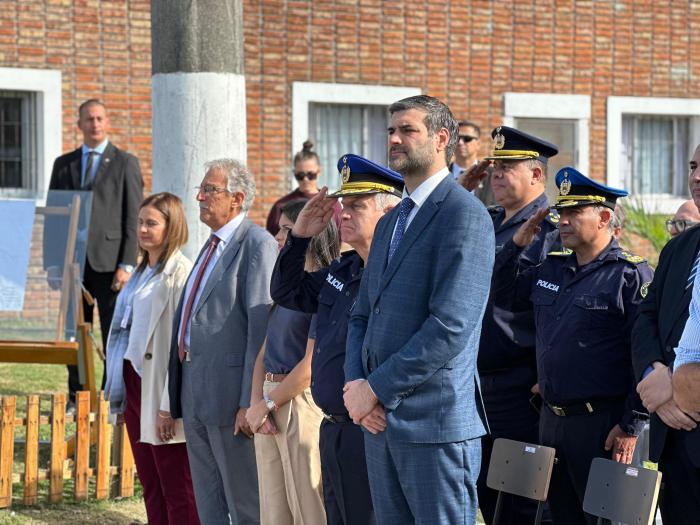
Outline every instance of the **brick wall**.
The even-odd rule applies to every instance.
[[[86,99],[96,97],[105,101],[112,124],[110,138],[116,145],[137,155],[149,188],[151,171],[150,0],[18,0],[2,2],[0,12],[0,67],[20,67],[61,70],[63,86],[63,150],[70,151],[82,142],[82,136],[76,126],[78,105]]]
[[[245,17],[246,70],[248,86],[248,161],[255,173],[262,174],[259,204],[253,212],[260,217],[273,201],[289,189],[291,137],[291,82],[296,81],[379,84],[416,86],[448,103],[457,117],[467,117],[489,129],[501,123],[503,91],[592,95],[590,166],[592,176],[604,179],[606,166],[606,98],[610,96],[700,97],[700,62],[691,60],[700,54],[700,3],[691,1],[517,0],[513,3],[484,0],[425,0],[421,2],[366,0],[341,0],[317,2],[244,0]]]
[[[259,198],[250,216],[261,223],[271,203],[289,190],[291,135],[291,86],[294,81],[383,84],[415,86],[446,101],[457,116],[470,118],[488,129],[501,123],[503,91],[589,94],[592,98],[590,165],[593,176],[603,178],[606,164],[606,97],[611,96],[700,97],[700,62],[691,59],[700,55],[700,3],[694,1],[606,0],[517,0],[513,3],[487,0],[425,0],[421,2],[369,0],[301,1],[243,0],[247,85],[248,161],[260,184]],[[55,68],[63,70],[64,150],[69,150],[79,143],[75,111],[80,101],[92,96],[102,97],[108,105],[113,125],[112,140],[138,156],[150,188],[150,4],[148,0],[5,0],[0,11],[0,66]]]

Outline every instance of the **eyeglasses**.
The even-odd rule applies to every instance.
[[[297,181],[300,181],[306,178],[310,181],[316,180],[318,176],[318,172],[315,172],[309,171],[307,172],[296,172],[295,171],[294,176]]]
[[[467,135],[459,135],[458,140],[460,142],[462,142],[466,144],[470,143],[471,141],[478,140],[478,137],[471,136]]]
[[[228,191],[226,188],[219,188],[214,185],[210,184],[199,186],[195,186],[194,189],[199,193],[203,193],[206,195],[210,195]]]
[[[676,220],[670,219],[665,222],[667,230],[670,233],[678,232],[679,233],[683,232],[688,229],[700,223],[696,221],[686,220]]]

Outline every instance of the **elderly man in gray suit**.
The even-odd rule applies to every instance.
[[[265,334],[268,311],[272,301],[269,292],[270,280],[277,253],[277,243],[270,234],[247,219],[245,215],[253,202],[256,188],[253,177],[241,163],[228,158],[207,163],[205,176],[197,192],[201,221],[211,228],[213,234],[201,251],[189,278],[179,306],[171,349],[169,372],[170,411],[173,418],[183,418],[198,514],[203,524],[259,524],[259,500],[254,448],[245,415],[250,399],[253,366]]]

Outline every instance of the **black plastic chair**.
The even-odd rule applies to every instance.
[[[630,524],[641,525],[652,525],[654,522],[662,476],[661,472],[640,467],[623,464],[602,458],[594,458],[589,473],[583,506],[584,511],[597,517],[599,525],[603,523],[603,519]]]
[[[493,525],[497,525],[500,521],[503,492],[539,501],[534,524],[540,525],[544,504],[548,494],[549,484],[555,459],[555,449],[549,447],[523,442],[500,438],[494,441],[487,477],[487,486],[499,492],[494,515]]]

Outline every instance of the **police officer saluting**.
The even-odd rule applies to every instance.
[[[538,386],[545,403],[540,420],[540,443],[556,449],[558,460],[553,472],[548,500],[555,525],[595,523],[595,519],[583,512],[582,505],[590,465],[593,457],[607,457],[625,463],[631,461],[640,426],[635,420],[633,409],[641,406],[635,391],[631,362],[631,330],[638,307],[652,278],[652,270],[642,258],[623,251],[612,237],[612,218],[616,199],[627,195],[626,191],[608,187],[592,180],[568,166],[559,171],[555,180],[559,189],[556,205],[560,215],[559,229],[565,250],[550,253],[541,265],[523,269],[513,257],[499,271],[498,289],[493,291],[497,305],[508,307],[516,300],[527,296],[533,304],[535,315]],[[531,244],[549,210],[540,210],[521,226],[504,249],[519,254]],[[518,290],[512,290],[518,272]]]
[[[316,333],[312,367],[311,391],[315,402],[326,415],[320,429],[320,450],[327,523],[333,525],[365,525],[375,522],[366,467],[362,429],[353,423],[345,408],[343,400],[345,346],[349,316],[359,288],[363,268],[368,255],[377,221],[400,200],[404,183],[399,174],[357,155],[347,154],[338,161],[338,168],[342,176],[342,186],[338,192],[328,195],[326,187],[309,200],[297,219],[276,264],[271,283],[272,299],[284,307],[316,314]],[[333,217],[333,207],[341,196],[343,205],[340,237],[355,250],[344,254],[327,268],[311,273],[304,271],[305,252],[311,237],[320,232]],[[361,421],[364,428],[373,433],[385,430],[386,424],[383,407],[378,407]]]
[[[532,304],[527,300],[516,301],[507,309],[496,307],[491,296],[484,316],[477,364],[480,377],[483,398],[491,434],[482,437],[482,466],[477,484],[480,508],[486,522],[491,523],[494,518],[497,493],[485,485],[494,438],[506,438],[528,442],[538,442],[539,413],[531,404],[532,388],[537,380],[535,357],[535,330]],[[488,163],[492,163],[491,186],[498,205],[488,209],[493,221],[496,239],[495,268],[499,267],[512,258],[517,258],[520,267],[532,267],[541,263],[549,251],[560,248],[557,212],[550,212],[541,222],[533,240],[525,250],[503,250],[519,227],[539,209],[549,207],[545,191],[547,160],[558,153],[558,148],[553,144],[510,127],[503,126],[493,129],[494,152],[460,181],[468,189],[476,186],[480,177],[485,176]],[[514,496],[504,497],[501,512],[502,524],[533,523],[537,506],[532,500]],[[498,286],[495,273],[492,287]]]

